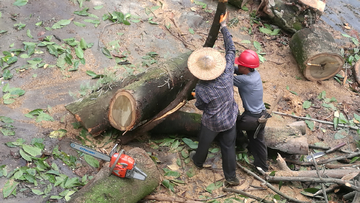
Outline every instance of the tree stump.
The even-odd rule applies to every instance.
[[[155,67],[150,69],[136,81],[124,87],[116,92],[110,102],[109,109],[108,118],[112,126],[121,131],[129,131],[151,119],[172,102],[187,83],[189,83],[192,75],[187,68],[187,60],[191,52],[183,54],[164,63],[162,67]]]
[[[103,167],[90,182],[73,195],[71,197],[70,203],[79,203],[90,202],[88,203],[99,202],[115,203],[124,202],[137,202],[152,192],[160,183],[160,173],[157,168],[157,167],[153,161],[148,155],[145,150],[138,148],[134,148],[126,152],[126,154],[131,156],[135,161],[137,167],[147,174],[147,177],[144,181],[135,179],[124,178],[120,178],[116,176],[112,175],[109,176],[109,169],[108,165]]]
[[[290,40],[289,45],[293,55],[299,67],[305,78],[311,81],[319,81],[328,79],[334,76],[340,71],[344,64],[344,60],[340,53],[340,50],[334,40],[331,34],[323,28],[314,25],[310,28],[305,28],[295,33]]]

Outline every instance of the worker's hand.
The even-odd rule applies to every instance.
[[[221,14],[219,22],[220,24],[220,29],[223,29],[221,28],[226,27],[226,22],[228,14],[228,12],[226,12],[224,16],[224,14]]]

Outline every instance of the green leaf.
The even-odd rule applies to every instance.
[[[31,162],[32,160],[31,156],[30,156],[23,151],[23,149],[20,149],[19,152],[22,158],[26,160],[27,161]]]
[[[80,180],[76,177],[70,179],[66,179],[68,180],[65,182],[65,188],[71,188],[76,186],[80,186],[82,184],[78,181]]]
[[[256,50],[257,53],[261,52],[261,45],[258,41],[254,41],[253,44],[257,51]]]
[[[42,150],[36,147],[31,146],[29,145],[23,144],[22,146],[23,150],[32,156],[35,157],[42,154]]]
[[[344,129],[342,129],[338,131],[334,136],[335,139],[338,140],[336,139],[341,139],[346,138],[349,133],[348,130]]]
[[[78,45],[75,49],[75,50],[77,57],[81,59],[84,58],[84,54],[82,48],[79,46]]]
[[[102,6],[104,5],[98,5],[100,6],[96,6],[95,5],[94,10],[98,10],[104,7]]]
[[[344,124],[348,124],[349,123],[347,119],[345,117],[343,113],[340,113],[339,116],[339,123]]]
[[[191,28],[189,28],[189,30],[190,34],[194,34],[195,33],[193,29]]]
[[[305,121],[305,122],[311,131],[315,130],[314,129],[315,124],[314,121],[306,120]],[[307,117],[309,117],[308,115]]]
[[[27,4],[28,2],[28,0],[16,0],[13,4],[13,5],[18,6],[23,6]]]
[[[33,35],[32,37],[31,32],[28,28],[27,32],[27,36],[32,39],[33,39]]]
[[[45,193],[39,190],[35,189],[31,188],[33,189],[31,189],[34,194],[38,195],[42,195]]]
[[[82,23],[74,21],[74,23],[73,21],[74,25],[78,26],[79,27],[86,27],[86,25]]]
[[[272,30],[262,27],[258,29],[260,30],[259,31],[265,34],[271,34],[272,32]]]
[[[278,35],[281,30],[282,29],[275,29],[269,34],[273,36],[275,35]]]
[[[97,168],[99,167],[99,161],[97,159],[90,155],[84,154],[84,158],[87,163],[91,166]]]
[[[51,28],[54,29],[58,29],[63,27],[71,23],[71,20],[68,20],[65,19],[61,20],[55,23]]]
[[[165,179],[162,181],[162,185],[169,189],[173,192],[174,192],[174,184],[169,181],[170,180]]]
[[[180,143],[179,140],[176,140],[171,144],[170,148],[171,150],[175,150],[179,147]]]
[[[0,121],[4,123],[9,123],[7,124],[12,123],[14,122],[14,120],[8,117],[2,116],[0,116]]]
[[[11,195],[16,188],[19,183],[14,180],[16,179],[11,178],[13,179],[8,180],[5,184],[3,190],[2,188],[3,192],[3,197],[6,198]]]
[[[197,149],[198,148],[198,144],[192,141],[191,139],[187,138],[183,138],[182,141],[186,144],[192,149]]]
[[[181,174],[179,172],[175,171],[169,171],[165,173],[164,176],[172,176],[176,178],[180,177]]]
[[[355,113],[354,114],[354,118],[358,121],[360,122],[360,116]]]
[[[310,105],[313,104],[309,101],[304,101],[303,104],[303,108],[306,109],[312,106]]]
[[[211,183],[211,184],[207,186],[206,191],[210,193],[212,193],[212,191],[217,189],[221,187],[223,185],[222,181],[218,181],[214,183]]]

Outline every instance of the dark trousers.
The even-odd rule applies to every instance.
[[[254,134],[259,124],[258,120],[261,116],[262,115],[266,113],[266,111],[261,112],[263,113],[257,114],[252,114],[249,112],[245,111],[243,114],[238,116],[236,124],[237,132],[237,136],[244,136],[243,132],[241,131],[246,131],[248,137],[249,143],[248,148],[251,154],[253,155],[254,159],[254,165],[257,167],[261,167],[264,171],[268,171],[268,166],[266,162],[267,160],[267,148],[265,142],[264,135],[265,133],[264,128],[260,129],[257,135],[257,139],[254,139]]]
[[[209,148],[216,137],[219,143],[221,149],[222,159],[222,164],[224,175],[227,180],[232,179],[236,177],[236,156],[235,152],[236,130],[236,124],[230,129],[226,131],[220,132],[216,132],[212,131],[203,125],[201,125],[201,129],[199,135],[199,142],[198,147],[195,154],[193,158],[194,164],[201,167],[204,163],[207,157]]]

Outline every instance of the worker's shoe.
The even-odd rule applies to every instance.
[[[234,186],[238,186],[240,184],[238,178],[236,177],[233,178],[225,180],[225,186],[228,186],[226,187],[231,186],[229,187]]]
[[[204,166],[199,166],[194,162],[193,158],[196,153],[196,151],[191,151],[189,155],[190,158],[194,164],[198,169],[202,169],[203,167]]]

